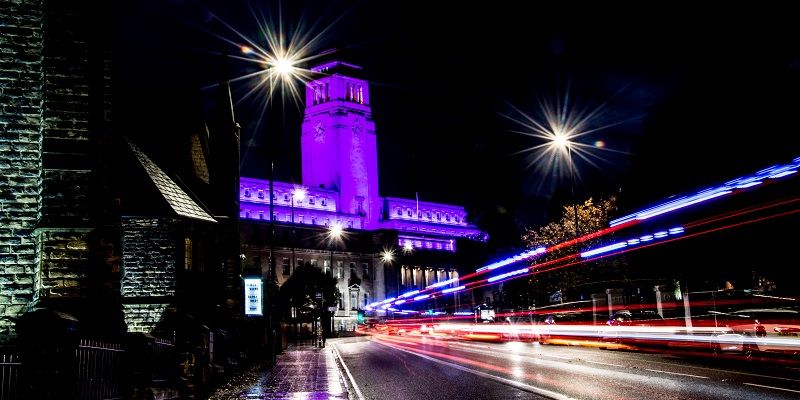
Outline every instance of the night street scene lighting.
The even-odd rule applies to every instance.
[[[452,398],[665,399],[797,398],[800,393],[800,272],[795,251],[800,223],[800,143],[795,115],[800,106],[800,52],[791,5],[753,5],[743,9],[697,5],[649,10],[613,4],[493,4],[352,2],[182,0],[166,2],[113,1],[107,4],[45,0],[0,0],[0,399],[448,399]]]

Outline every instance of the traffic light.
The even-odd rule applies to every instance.
[[[363,310],[358,310],[357,313],[357,321],[359,324],[363,324],[365,320],[365,311]]]

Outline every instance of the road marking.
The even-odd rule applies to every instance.
[[[401,351],[444,365],[466,372],[485,378],[501,383],[515,387],[521,390],[536,394],[553,399],[564,400],[571,400],[574,399],[562,394],[509,379],[497,376],[484,372],[476,370],[457,364],[449,362],[401,348],[398,348],[379,341],[374,342],[395,350]]]
[[[347,375],[352,387],[356,394],[358,400],[365,400],[364,396],[352,375],[335,345],[331,344],[331,347],[335,357],[339,360],[341,364]]]
[[[778,390],[791,392],[796,393],[800,393],[800,390],[796,390],[784,388],[770,386],[757,384],[744,382],[743,384],[746,385],[764,388],[766,388]]]
[[[631,367],[624,366],[622,365],[609,363],[586,360],[575,359],[577,360],[575,361],[582,361],[587,363],[603,365],[621,368],[629,369]]]
[[[669,374],[676,375],[692,377],[703,379],[709,379],[709,377],[690,374],[680,373],[667,371],[652,369],[647,369],[645,368],[644,370],[653,372]]]

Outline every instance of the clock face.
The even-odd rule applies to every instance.
[[[318,121],[314,128],[315,134],[315,138],[322,138],[322,135],[323,137],[325,131],[325,127],[321,121]]]
[[[357,136],[358,135],[364,132],[364,126],[363,121],[359,118],[355,118],[352,123],[352,128],[353,134]]]

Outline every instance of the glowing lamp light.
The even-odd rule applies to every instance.
[[[295,64],[293,60],[283,57],[279,57],[274,60],[271,64],[272,68],[274,68],[276,73],[284,77],[292,76],[295,71],[296,67],[293,65]]]
[[[332,224],[329,230],[329,237],[332,239],[338,239],[342,236],[343,232],[343,228],[341,224],[337,223],[333,223],[335,224]]]
[[[296,201],[301,202],[305,200],[307,195],[307,191],[303,188],[299,187],[293,190],[292,193],[293,196]]]
[[[382,254],[382,261],[385,263],[391,263],[394,259],[394,251],[392,250],[384,250]]]
[[[569,146],[570,142],[568,136],[561,131],[557,130],[553,132],[552,144],[559,148],[565,149]]]

